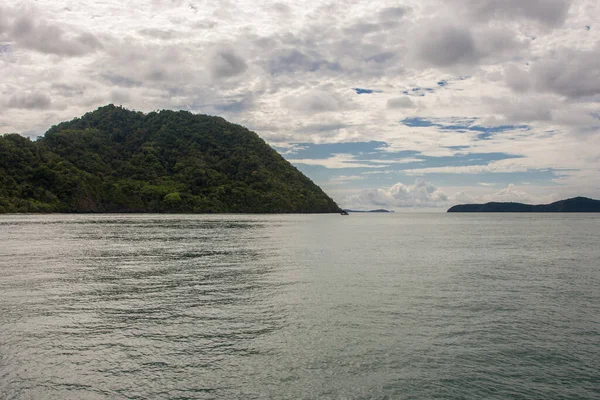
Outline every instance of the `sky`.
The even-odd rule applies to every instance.
[[[371,1],[241,1],[151,0],[146,1],[84,0],[4,0],[0,5],[0,133],[16,132],[35,139],[53,125],[110,103],[139,111],[173,109],[220,116],[253,130],[344,207],[360,209],[383,208],[394,209],[445,208],[458,203],[505,201],[544,203],[578,195],[600,198],[600,27],[600,3],[596,0],[441,0]]]

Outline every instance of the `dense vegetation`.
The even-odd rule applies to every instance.
[[[447,212],[600,212],[600,201],[582,197],[573,198],[559,201],[550,204],[540,205],[532,205],[510,202],[494,202],[483,204],[469,204],[453,206]]]
[[[241,126],[229,123],[221,118],[183,112],[163,111],[144,114],[109,105],[74,120],[53,126],[44,136],[34,142],[17,134],[0,135],[0,212],[104,212],[271,213],[338,212],[340,208],[322,190],[289,163],[254,133]]]

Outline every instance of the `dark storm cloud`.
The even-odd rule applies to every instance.
[[[211,75],[217,78],[227,78],[239,75],[245,72],[248,68],[248,66],[244,59],[243,59],[232,50],[230,49],[224,49],[218,51],[213,55],[210,66],[211,71]]]
[[[101,43],[92,33],[81,33],[73,35],[67,35],[61,27],[49,24],[43,21],[37,21],[28,15],[16,18],[8,34],[10,38],[20,46],[43,53],[64,56],[80,56],[97,50],[103,48]]]
[[[30,93],[28,94],[16,94],[11,96],[8,100],[6,104],[6,108],[31,109],[45,109],[49,107],[51,103],[51,99],[45,94],[41,93]]]

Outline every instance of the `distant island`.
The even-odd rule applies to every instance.
[[[256,133],[215,116],[197,115],[184,111],[136,112],[112,105],[107,105],[76,119],[53,126],[41,137],[34,141],[17,134],[0,135],[0,213],[102,213],[141,212],[164,213],[340,213],[340,207],[316,185],[261,139]]]
[[[537,212],[565,212],[569,213],[578,212],[600,212],[600,201],[584,197],[577,197],[555,202],[550,204],[540,205],[533,205],[511,202],[492,202],[484,204],[471,204],[457,205],[450,208],[447,212]]]
[[[394,211],[392,211],[384,209],[366,210],[367,211],[361,210],[357,210],[345,209],[342,211],[345,211],[349,213],[394,213]]]

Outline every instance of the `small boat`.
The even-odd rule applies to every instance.
[[[343,215],[349,215],[349,213],[347,211],[343,210],[342,210],[340,214]]]

